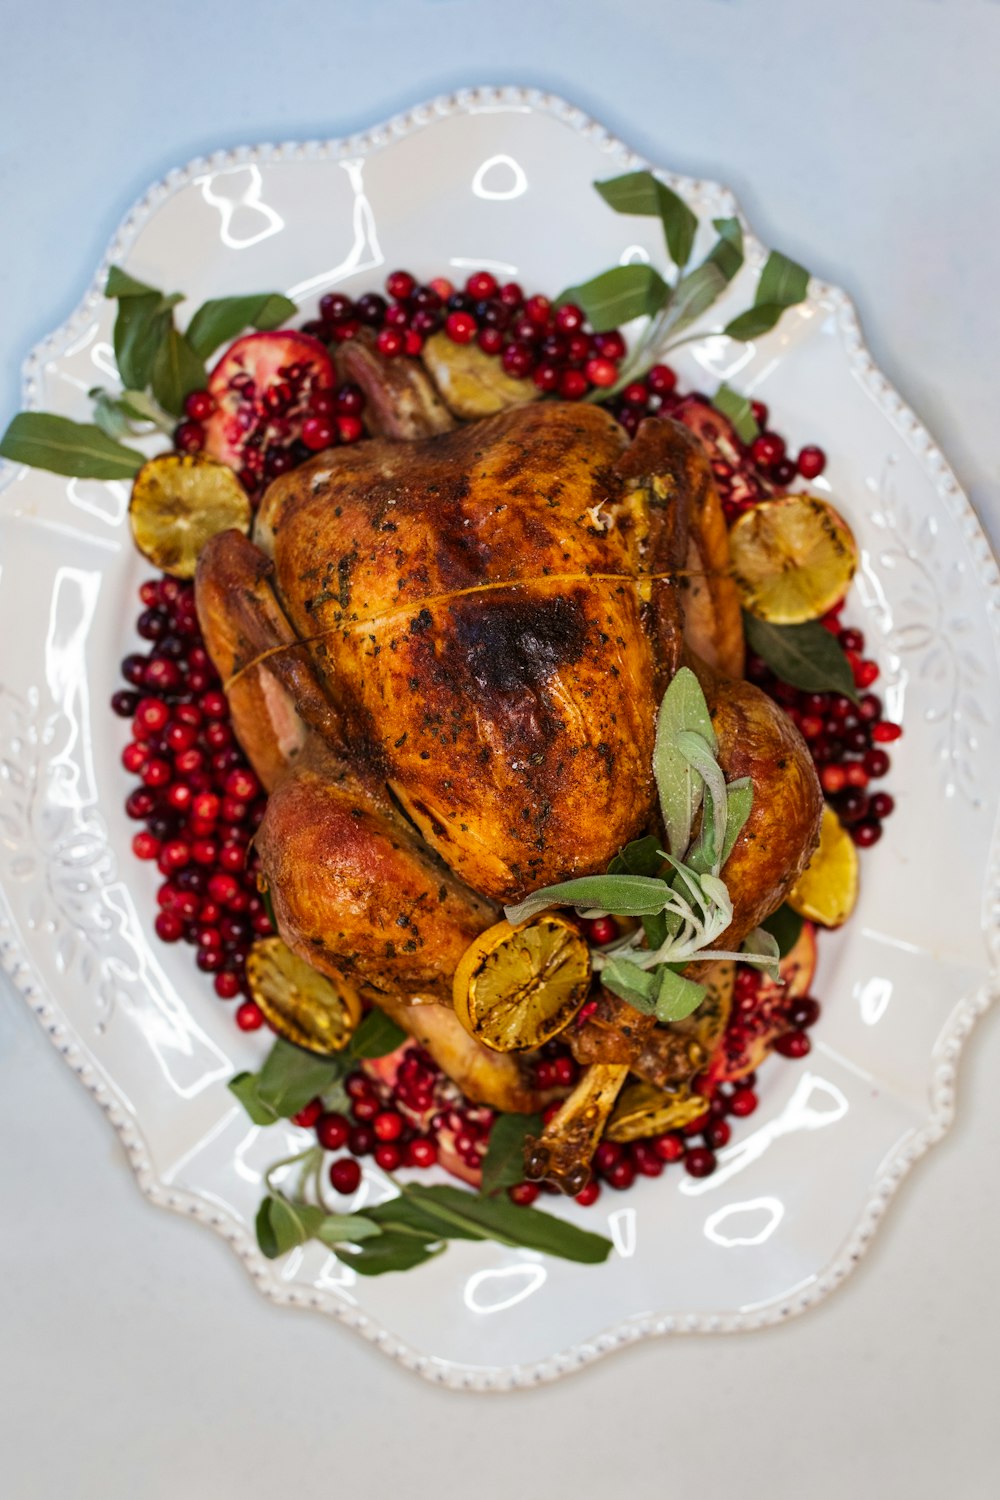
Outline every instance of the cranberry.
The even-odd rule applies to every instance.
[[[684,1157],[684,1165],[687,1172],[693,1177],[702,1178],[710,1175],[716,1170],[717,1160],[713,1151],[707,1147],[696,1147],[689,1148]]]
[[[172,943],[178,941],[184,934],[184,923],[182,919],[176,912],[169,910],[161,910],[157,915],[154,924],[157,935],[163,942]]]
[[[882,837],[882,828],[880,822],[873,820],[865,820],[851,826],[849,831],[852,839],[858,847],[871,847]]]
[[[592,1179],[575,1197],[575,1201],[582,1206],[586,1207],[591,1205],[597,1201],[600,1196],[600,1187],[596,1180]]]
[[[703,1133],[706,1144],[713,1149],[720,1149],[728,1143],[731,1137],[731,1129],[724,1119],[713,1119],[705,1128]]]
[[[237,974],[230,970],[222,970],[214,976],[213,985],[218,998],[225,1000],[234,999],[241,989],[241,982]]]
[[[394,1143],[386,1142],[380,1142],[374,1148],[374,1158],[377,1166],[387,1172],[393,1172],[397,1170],[403,1161],[403,1152],[400,1146]]]
[[[552,1064],[553,1081],[555,1085],[565,1087],[572,1086],[577,1081],[578,1073],[577,1066],[573,1058],[567,1055],[556,1058]]]
[[[807,1055],[811,1050],[811,1041],[805,1032],[801,1030],[792,1030],[777,1038],[774,1044],[774,1050],[784,1057],[792,1059],[799,1059]]]
[[[795,477],[796,473],[795,465],[789,459],[783,459],[772,467],[771,474],[775,484],[783,488],[789,485]]]
[[[641,382],[633,382],[626,386],[622,393],[621,398],[626,405],[636,409],[645,408],[648,404],[649,392],[646,386]]]
[[[751,403],[751,410],[755,421],[760,429],[766,428],[769,417],[769,409],[766,404],[758,400],[753,400]]]
[[[354,1101],[353,1112],[356,1120],[365,1123],[373,1122],[376,1116],[380,1113],[381,1107],[374,1093],[360,1097]]]
[[[523,299],[523,291],[519,284],[512,281],[503,285],[499,291],[499,297],[502,304],[509,309],[515,309],[521,306]]]
[[[620,361],[626,353],[626,346],[623,337],[616,331],[611,331],[594,335],[594,347],[598,353],[613,361]]]
[[[421,1137],[417,1137],[406,1144],[404,1148],[404,1164],[411,1167],[427,1168],[435,1164],[437,1160],[437,1146],[432,1140]]]
[[[537,326],[543,327],[548,321],[551,310],[551,303],[547,297],[540,295],[534,295],[524,303],[524,314],[529,321]]]
[[[641,1175],[649,1177],[657,1177],[662,1174],[664,1166],[663,1159],[659,1156],[651,1142],[639,1140],[631,1147],[631,1161],[637,1172]]]
[[[322,1113],[322,1101],[318,1098],[314,1098],[296,1114],[292,1116],[292,1123],[303,1128],[312,1128]]]
[[[560,368],[555,364],[547,362],[542,362],[535,367],[532,376],[535,385],[541,390],[547,392],[555,391],[558,387],[561,375]]]
[[[352,1154],[356,1156],[363,1156],[371,1153],[375,1144],[374,1131],[366,1124],[359,1124],[352,1127],[349,1135],[348,1146]]]
[[[752,442],[750,451],[752,459],[757,466],[763,468],[769,468],[779,463],[784,459],[786,448],[784,440],[777,434],[771,431],[764,431]]]
[[[583,327],[584,319],[584,313],[580,307],[570,302],[556,309],[554,320],[557,331],[563,334],[573,334]]]
[[[807,445],[800,450],[797,460],[798,473],[805,479],[813,479],[822,473],[826,466],[826,455],[820,447],[813,445]]]
[[[602,1140],[597,1147],[594,1156],[594,1166],[600,1173],[605,1173],[620,1161],[623,1155],[622,1147],[617,1143],[606,1140]]]
[[[669,1132],[654,1138],[653,1147],[660,1159],[667,1163],[675,1162],[684,1155],[685,1148],[681,1136],[675,1132]]]
[[[392,1142],[398,1140],[403,1133],[404,1125],[403,1117],[395,1110],[385,1110],[376,1114],[373,1120],[373,1129],[378,1140],[385,1142]]]
[[[118,717],[131,718],[134,714],[140,700],[137,693],[125,690],[120,690],[112,694],[111,703],[112,710]]]
[[[529,345],[521,341],[515,340],[504,347],[501,357],[501,362],[504,370],[514,378],[524,378],[530,374],[534,365],[534,355]]]
[[[520,1206],[529,1206],[535,1202],[541,1191],[539,1183],[534,1182],[522,1182],[508,1187],[508,1195],[512,1202]]]
[[[248,1000],[241,1004],[236,1010],[235,1017],[237,1026],[244,1031],[254,1031],[260,1029],[264,1023],[264,1014],[254,1001]]]
[[[593,386],[601,388],[613,385],[617,377],[617,369],[614,363],[606,357],[596,356],[587,361],[584,371],[587,379]]]
[[[377,293],[368,293],[359,298],[355,306],[355,314],[363,323],[376,327],[380,326],[385,316],[387,309],[386,299]]]
[[[344,1157],[332,1162],[329,1171],[329,1179],[332,1187],[339,1194],[347,1196],[356,1192],[360,1184],[362,1175],[360,1166],[357,1161],[349,1157]]]
[[[745,1082],[743,1086],[736,1089],[730,1097],[728,1104],[728,1112],[739,1118],[743,1118],[752,1114],[758,1106],[758,1097]]]
[[[335,323],[345,321],[353,315],[354,306],[350,298],[340,293],[330,293],[323,296],[320,300],[319,307],[322,318],[325,322]]]
[[[174,446],[180,453],[198,453],[204,447],[205,437],[205,429],[200,423],[192,421],[186,421],[179,424],[176,428],[173,435]]]
[[[559,393],[565,400],[578,400],[587,393],[588,383],[586,375],[581,371],[572,368],[564,370],[560,378],[559,387]]]
[[[387,275],[385,282],[385,289],[389,297],[397,301],[404,301],[412,295],[417,285],[415,278],[408,271],[398,270]]]
[[[900,738],[903,732],[901,725],[888,721],[883,721],[874,724],[871,732],[872,738],[876,743],[890,743]]]
[[[820,773],[820,782],[824,791],[831,795],[835,795],[843,791],[846,784],[846,772],[844,767],[834,764],[824,766]]]
[[[497,355],[504,346],[504,336],[500,329],[492,327],[485,327],[478,333],[477,344],[482,351],[490,355]]]
[[[856,822],[865,817],[869,811],[869,800],[863,791],[854,789],[842,795],[837,804],[837,812],[842,822],[846,824]]]
[[[890,768],[890,758],[884,750],[878,749],[871,749],[865,753],[863,764],[865,770],[871,778],[880,778],[886,775]]]
[[[804,996],[791,1002],[788,1008],[788,1018],[791,1025],[798,1030],[808,1029],[818,1021],[821,1011],[819,1002],[808,996]]]
[[[878,820],[882,820],[891,815],[895,807],[895,803],[893,797],[887,793],[881,792],[874,795],[870,800],[870,808],[872,816]]]
[[[605,1179],[612,1188],[623,1191],[631,1187],[635,1179],[636,1169],[631,1159],[623,1157],[604,1172]]]
[[[338,388],[335,398],[335,406],[336,414],[342,416],[360,416],[365,407],[365,397],[360,387],[352,383],[346,383]]]
[[[445,323],[445,330],[449,338],[454,342],[460,344],[466,344],[472,341],[477,332],[477,326],[475,318],[469,312],[461,311],[456,311],[449,314]]]
[[[498,286],[495,276],[485,271],[481,271],[468,276],[465,289],[468,294],[478,300],[492,298],[497,294]]]
[[[360,1073],[353,1073],[345,1080],[345,1090],[349,1098],[353,1100],[368,1097],[374,1097],[374,1089],[370,1080],[364,1075]]]

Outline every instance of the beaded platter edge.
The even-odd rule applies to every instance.
[[[781,1323],[812,1306],[842,1283],[862,1258],[893,1195],[914,1164],[946,1133],[953,1119],[958,1058],[965,1040],[1000,988],[1000,847],[994,838],[983,907],[992,971],[990,982],[956,1006],[938,1049],[940,1060],[931,1079],[930,1112],[923,1126],[883,1167],[854,1228],[837,1257],[802,1292],[746,1314],[647,1316],[625,1320],[595,1337],[535,1363],[504,1367],[463,1366],[419,1353],[357,1309],[346,1307],[329,1294],[286,1285],[241,1224],[198,1195],[168,1187],[156,1177],[138,1124],[120,1104],[110,1080],[94,1067],[56,1002],[39,981],[18,935],[5,899],[0,892],[0,963],[62,1056],[106,1114],[119,1135],[141,1191],[155,1204],[206,1224],[231,1244],[259,1290],[276,1303],[322,1311],[358,1332],[396,1362],[434,1384],[461,1390],[498,1391],[529,1388],[583,1368],[613,1351],[650,1338],[678,1334],[750,1331]],[[418,130],[441,116],[466,113],[486,106],[511,105],[543,113],[584,134],[624,168],[649,164],[586,113],[553,94],[507,85],[463,90],[415,107],[367,131],[337,140],[258,145],[221,151],[169,172],[134,205],[116,232],[83,302],[62,326],[35,347],[23,366],[24,405],[37,405],[40,367],[70,346],[100,300],[107,266],[123,255],[140,228],[165,200],[205,171],[228,165],[364,155]],[[854,307],[843,290],[813,281],[809,296],[834,311],[850,367],[921,462],[950,515],[961,528],[985,596],[993,637],[1000,651],[1000,571],[981,524],[936,443],[875,364],[865,346]],[[665,172],[664,179],[697,200],[705,184]],[[762,258],[764,248],[748,232],[750,254]],[[739,212],[735,197],[725,194],[733,213]]]

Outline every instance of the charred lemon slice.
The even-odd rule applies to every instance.
[[[489,928],[468,947],[455,972],[453,990],[455,1012],[469,1033],[493,1050],[503,1052],[538,1048],[568,1025],[587,997],[592,976],[589,947],[572,920],[554,913],[546,913],[516,928],[505,920]]]
[[[663,1090],[642,1081],[627,1085],[620,1095],[606,1131],[606,1138],[614,1142],[623,1143],[658,1135],[668,1130],[681,1129],[706,1112],[709,1101],[685,1084],[674,1090]]]
[[[729,537],[734,580],[746,610],[773,624],[801,623],[821,617],[843,597],[855,572],[858,559],[857,545],[849,526],[831,504],[809,494],[790,494],[762,503],[747,512],[734,524]]]
[[[831,808],[824,805],[821,825],[820,842],[808,866],[787,896],[788,904],[801,915],[826,927],[840,927],[854,910],[858,892],[858,857],[855,845]]]
[[[506,373],[499,359],[488,355],[475,344],[456,344],[442,331],[428,338],[422,353],[423,362],[445,403],[455,416],[463,420],[474,420],[540,398],[541,392],[531,380],[514,377]]]
[[[252,997],[275,1032],[289,1042],[314,1053],[329,1054],[341,1051],[348,1043],[361,1017],[361,1004],[356,990],[343,978],[335,984],[315,970],[295,953],[277,936],[256,941],[247,957],[246,972]]]
[[[167,454],[152,459],[140,469],[134,481],[129,511],[133,535],[137,547],[156,567],[178,578],[193,578],[198,557],[209,538],[221,531],[233,528],[248,533],[252,514],[249,499],[233,469],[200,454]]]

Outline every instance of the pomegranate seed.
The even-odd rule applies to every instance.
[[[797,460],[797,471],[804,479],[813,479],[822,473],[826,466],[826,455],[822,449],[814,445],[807,445],[800,450]]]
[[[362,1173],[359,1163],[350,1157],[344,1157],[332,1162],[329,1171],[329,1179],[332,1187],[338,1193],[345,1196],[355,1193],[360,1185]]]
[[[385,282],[385,290],[390,297],[397,301],[404,301],[412,295],[417,285],[415,278],[409,273],[398,269],[387,276]]]
[[[735,1089],[728,1102],[728,1113],[740,1118],[746,1117],[752,1114],[758,1106],[758,1097],[748,1085]]]
[[[559,1086],[572,1086],[576,1082],[578,1075],[577,1065],[571,1056],[562,1056],[555,1059],[552,1065],[553,1071],[554,1083]]]
[[[254,1031],[260,1029],[264,1023],[264,1014],[254,1001],[248,1000],[241,1004],[236,1010],[235,1017],[237,1026],[244,1031]]]
[[[874,741],[880,744],[893,742],[902,736],[903,731],[901,725],[888,721],[881,721],[873,725],[871,736]]]
[[[692,1147],[686,1153],[684,1159],[684,1166],[689,1175],[698,1178],[708,1177],[716,1170],[717,1161],[713,1151],[706,1147]]]
[[[600,1187],[596,1180],[593,1179],[576,1195],[575,1200],[580,1205],[585,1207],[590,1206],[597,1201],[600,1196]]]

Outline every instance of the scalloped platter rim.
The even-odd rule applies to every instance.
[[[263,1166],[303,1139],[291,1125],[263,1134],[248,1124],[224,1087],[230,1073],[260,1057],[262,1041],[237,1034],[225,1007],[190,984],[190,958],[149,940],[154,874],[131,860],[118,759],[124,732],[105,709],[141,567],[130,546],[124,485],[63,480],[7,466],[1,501],[0,630],[23,647],[0,671],[0,948],[4,969],[119,1134],[142,1191],[155,1203],[207,1224],[231,1244],[262,1293],[279,1303],[323,1311],[358,1331],[406,1368],[455,1389],[504,1390],[552,1380],[625,1345],[662,1334],[734,1332],[781,1322],[838,1287],[861,1257],[900,1181],[952,1122],[959,1050],[997,988],[1000,903],[992,769],[1000,751],[1000,577],[986,536],[937,446],[870,359],[846,294],[813,281],[807,301],[756,347],[706,335],[677,361],[687,381],[728,379],[770,403],[780,427],[831,452],[830,470],[813,488],[836,494],[861,539],[862,563],[853,610],[880,664],[888,711],[906,724],[890,786],[900,804],[881,845],[864,857],[862,906],[843,933],[822,937],[818,990],[826,1007],[807,1063],[766,1068],[758,1114],[742,1124],[713,1178],[650,1181],[591,1210],[557,1209],[612,1235],[616,1253],[604,1268],[582,1268],[495,1246],[457,1245],[422,1271],[363,1283],[315,1244],[272,1264],[258,1254],[251,1227]],[[506,86],[447,95],[349,139],[226,150],[167,174],[126,216],[82,305],[25,363],[24,404],[83,416],[88,386],[114,377],[102,280],[112,261],[198,297],[275,285],[307,305],[335,285],[358,291],[397,261],[429,275],[485,263],[552,291],[616,261],[656,257],[655,225],[611,215],[589,188],[593,177],[648,164],[578,109],[547,93]],[[726,188],[663,173],[706,220],[739,210]],[[937,808],[935,860],[954,873],[946,883],[928,880],[920,841]],[[748,266],[732,290],[734,312],[765,252],[748,234]],[[386,1193],[378,1170],[367,1167],[357,1202]]]

